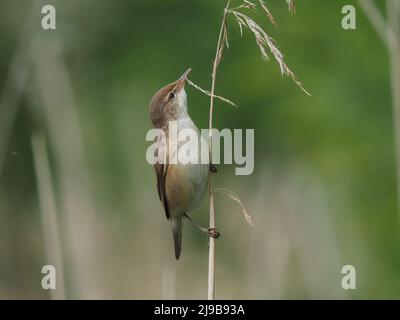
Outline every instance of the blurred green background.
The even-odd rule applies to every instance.
[[[192,67],[191,80],[208,90],[224,1],[207,0],[25,1],[2,0],[0,14],[0,95],[1,102],[0,173],[0,299],[31,298],[47,299],[52,297],[145,299],[156,298],[207,298],[208,240],[189,223],[184,227],[182,260],[175,262],[170,227],[157,196],[154,169],[146,162],[145,153],[150,143],[145,141],[146,131],[152,127],[148,115],[148,101],[160,87],[178,78],[188,67]],[[238,104],[239,110],[216,101],[214,123],[217,128],[255,128],[255,170],[251,176],[234,176],[234,165],[219,165],[214,185],[228,188],[238,193],[254,221],[254,229],[248,226],[237,204],[222,195],[216,197],[217,224],[222,235],[217,242],[216,297],[224,299],[315,298],[400,298],[399,215],[396,194],[396,170],[388,52],[355,0],[328,1],[308,0],[296,2],[297,14],[291,17],[284,0],[269,0],[268,4],[278,24],[278,30],[269,24],[262,13],[250,13],[278,43],[288,64],[313,96],[308,98],[288,77],[282,78],[275,62],[263,63],[252,34],[245,32],[243,39],[232,16],[228,21],[230,49],[226,51],[218,73],[217,92]],[[39,187],[32,150],[32,136],[47,144],[51,185]],[[192,87],[187,87],[189,112],[200,129],[208,126],[209,98]],[[56,212],[59,243],[46,243],[46,231],[55,225],[47,222],[39,201],[41,192]],[[57,30],[42,31],[40,7],[44,4],[53,4],[57,11]],[[58,293],[43,290],[41,268],[47,264],[56,265]],[[357,10],[357,30],[341,29],[341,8],[346,4],[354,4]],[[349,263],[357,269],[357,290],[343,290],[341,268]],[[208,197],[192,215],[205,226],[208,222]],[[379,8],[384,12],[384,1],[378,1]],[[55,251],[61,260],[53,261]]]

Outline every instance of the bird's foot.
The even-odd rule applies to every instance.
[[[218,228],[210,228],[204,227],[200,225],[196,222],[186,213],[183,215],[195,226],[204,233],[211,237],[215,239],[217,239],[220,237],[220,233],[218,232]]]
[[[218,171],[216,165],[215,165],[211,163],[210,163],[209,167],[209,171],[213,173],[217,173]]]
[[[218,233],[218,228],[208,228],[208,235],[213,238],[216,239],[218,239],[220,236],[221,235],[219,231]]]

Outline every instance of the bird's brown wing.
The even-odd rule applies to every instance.
[[[166,177],[167,168],[168,164],[162,164],[156,163],[155,166],[154,164],[157,178],[157,188],[159,197],[163,205],[165,212],[167,220],[168,219],[170,218],[169,211],[169,209],[165,191]]]
[[[159,197],[163,205],[165,213],[167,219],[170,219],[169,207],[166,195],[166,189],[165,191],[166,185],[167,172],[168,164],[166,160],[161,163],[157,163],[154,165],[157,179],[157,189]],[[157,159],[160,153],[162,153],[160,158],[167,159],[167,155],[168,151],[166,145],[167,147],[167,142],[162,140],[158,140],[158,146],[155,151],[155,155]]]

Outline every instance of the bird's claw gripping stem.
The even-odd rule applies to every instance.
[[[217,231],[217,228],[208,228],[208,235],[213,238],[216,239],[218,239],[220,236],[221,235],[220,232]]]

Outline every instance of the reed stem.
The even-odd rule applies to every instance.
[[[223,39],[223,35],[226,22],[227,11],[229,7],[231,0],[228,0],[222,19],[218,41],[217,46],[215,57],[213,64],[212,79],[210,102],[209,127],[209,159],[212,164],[212,138],[214,101],[215,89],[216,82],[217,70],[220,60],[219,58]],[[209,250],[208,282],[208,299],[213,300],[215,296],[215,265],[216,239],[210,237]],[[216,228],[215,209],[215,205],[213,187],[213,178],[210,172],[208,181],[209,187],[209,228]]]

